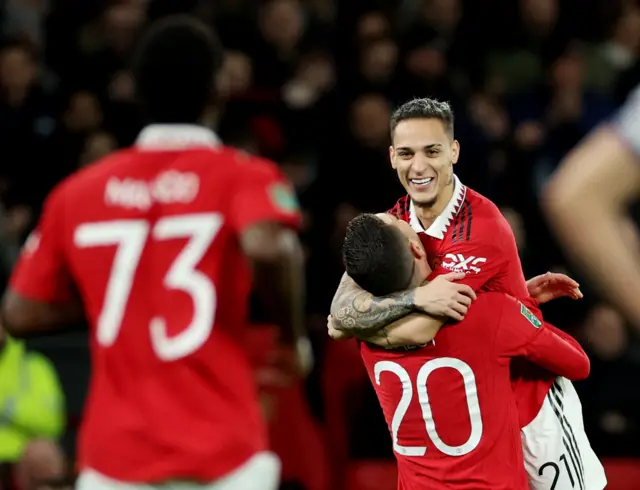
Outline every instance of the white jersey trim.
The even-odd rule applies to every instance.
[[[411,201],[409,209],[409,223],[416,233],[425,233],[434,238],[442,240],[453,218],[457,215],[466,196],[466,188],[461,182],[457,176],[453,174],[454,182],[454,188],[453,195],[443,211],[435,220],[428,229],[424,229],[417,215],[413,201]]]
[[[139,135],[135,143],[135,147],[139,149],[152,151],[173,150],[182,150],[195,147],[218,148],[222,143],[218,136],[211,130],[203,126],[188,124],[153,124],[144,128]]]

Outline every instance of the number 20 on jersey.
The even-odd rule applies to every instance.
[[[401,365],[392,361],[381,361],[376,363],[374,367],[375,382],[380,385],[382,372],[392,372],[402,384],[402,395],[393,415],[391,425],[394,452],[404,456],[424,456],[428,450],[427,446],[401,446],[398,441],[398,432],[412,400],[415,386],[425,425],[426,432],[436,448],[446,455],[453,456],[462,456],[471,452],[477,447],[481,439],[483,431],[483,424],[479,404],[475,376],[470,366],[462,360],[444,357],[430,360],[423,365],[419,371],[415,382]],[[466,442],[458,446],[451,446],[446,444],[439,435],[430,405],[430,396],[427,389],[427,380],[436,369],[449,368],[456,370],[463,378],[471,428],[470,434]]]

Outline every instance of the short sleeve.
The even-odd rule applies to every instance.
[[[638,86],[631,94],[625,103],[614,117],[612,121],[612,128],[618,135],[633,151],[636,155],[640,156],[640,86]]]
[[[509,296],[503,295],[500,297],[496,297],[495,300],[499,305],[502,313],[499,321],[495,339],[495,350],[497,355],[501,357],[511,357],[524,354],[527,346],[536,339],[546,327],[544,323],[522,303]]]
[[[18,262],[13,271],[10,281],[10,286],[14,291],[30,300],[41,301],[52,303],[63,303],[73,298],[74,290],[63,248],[64,226],[64,208],[60,191],[56,188],[45,202],[40,220],[35,230],[30,234],[23,247]]]
[[[235,229],[238,233],[259,222],[268,221],[276,222],[298,228],[301,222],[300,208],[293,188],[280,171],[274,164],[260,161],[255,161],[242,166],[241,174],[237,182],[237,189],[234,195],[231,211],[231,220]]]

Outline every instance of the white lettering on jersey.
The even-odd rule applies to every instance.
[[[128,178],[121,179],[114,177],[110,178],[106,185],[104,197],[107,206],[117,206],[144,211],[149,210],[154,203],[166,204],[179,203],[185,204],[194,200],[198,193],[200,185],[199,177],[195,174],[190,172],[180,172],[172,170],[161,173],[151,181]]]
[[[443,261],[441,265],[446,268],[456,272],[477,273],[481,272],[481,269],[478,265],[482,263],[486,263],[487,259],[483,257],[477,257],[471,256],[465,257],[461,254],[447,253],[444,258],[449,260],[447,261]]]

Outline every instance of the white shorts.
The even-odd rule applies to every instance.
[[[528,425],[521,430],[525,466],[529,479],[529,485],[532,490],[603,490],[607,483],[606,476],[602,465],[592,449],[585,432],[582,415],[582,407],[578,396],[571,382],[565,378],[559,376],[554,382],[536,418]]]
[[[268,452],[262,452],[257,454],[236,470],[217,481],[205,484],[199,483],[175,481],[158,484],[128,483],[112,479],[92,469],[83,470],[79,475],[76,485],[76,490],[277,490],[279,483],[281,466],[280,461],[275,454]]]

